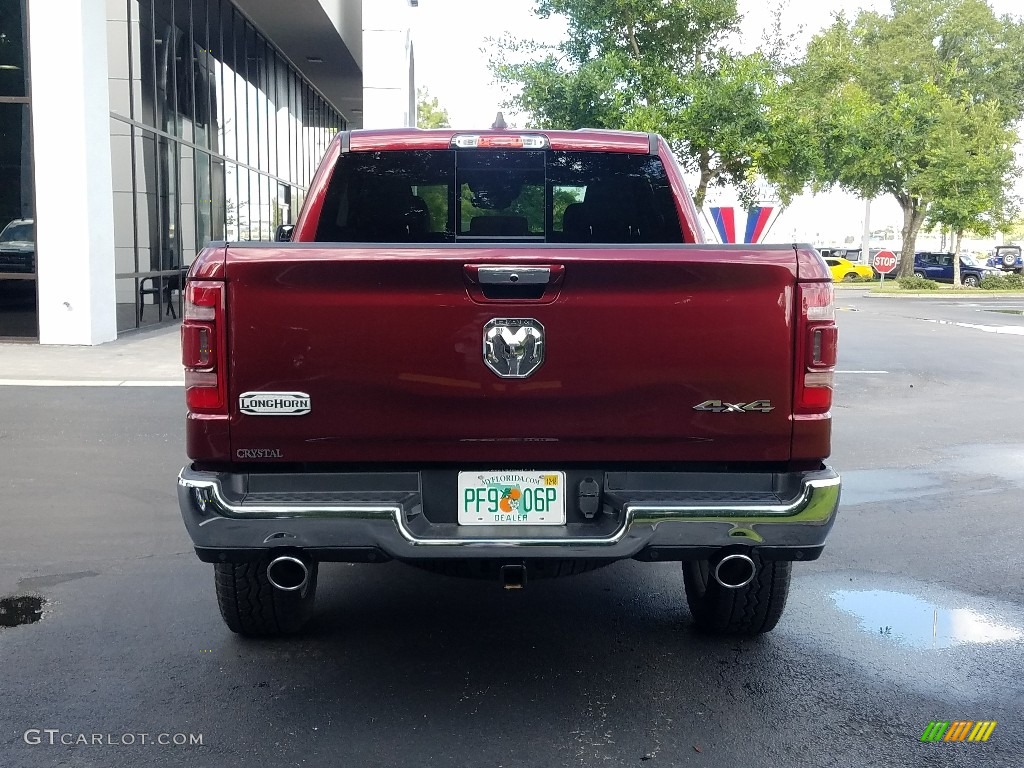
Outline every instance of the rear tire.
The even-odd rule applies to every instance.
[[[842,282],[855,282],[858,278],[858,274],[850,272],[844,275]]]
[[[257,561],[215,564],[215,582],[218,604],[224,622],[231,631],[247,637],[273,637],[298,633],[303,628],[313,612],[317,582],[318,564],[314,562],[308,564],[309,571],[308,582],[304,590],[288,593],[274,588],[267,579],[267,567],[271,559],[263,558]]]
[[[695,624],[700,630],[718,635],[753,636],[771,631],[778,623],[784,610],[791,580],[792,563],[788,561],[763,561],[756,555],[751,555],[756,567],[754,578],[748,585],[737,589],[724,588],[711,577],[711,564],[708,560],[692,561],[682,563],[687,602]]]

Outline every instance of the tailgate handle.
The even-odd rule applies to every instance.
[[[517,266],[480,266],[478,270],[478,280],[481,285],[504,285],[508,286],[521,285],[546,285],[551,280],[551,269],[547,267]]]

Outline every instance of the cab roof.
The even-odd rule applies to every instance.
[[[428,150],[449,149],[455,136],[510,137],[519,136],[546,136],[551,150],[617,152],[647,154],[658,154],[660,138],[657,134],[597,129],[561,130],[519,129],[491,130],[475,130],[398,128],[386,129],[355,130],[341,134],[336,140],[342,142],[342,151]]]

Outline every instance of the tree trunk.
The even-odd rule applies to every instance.
[[[918,199],[907,195],[901,194],[895,196],[903,211],[904,221],[902,232],[902,246],[897,277],[908,277],[914,275],[914,256],[916,248],[916,237],[924,221],[928,208]]]
[[[953,282],[954,288],[962,288],[960,262],[959,256],[962,234],[962,230],[956,230],[953,240]]]
[[[698,185],[693,195],[694,203],[699,213],[703,208],[708,188],[715,175],[710,168],[710,153],[706,150],[701,150],[698,157],[699,165],[700,177]]]

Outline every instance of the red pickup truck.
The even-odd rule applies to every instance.
[[[227,627],[246,636],[298,632],[312,612],[319,562],[404,562],[437,572],[491,578],[512,589],[536,578],[576,573],[624,559],[681,562],[686,596],[695,624],[711,632],[752,635],[773,629],[784,609],[793,562],[818,558],[837,511],[841,478],[822,463],[830,452],[830,411],[837,338],[830,271],[811,245],[708,245],[670,147],[657,135],[608,131],[406,130],[340,132],[327,151],[287,243],[211,243],[188,273],[183,334],[189,463],[177,478],[180,507],[200,560],[215,564],[216,594]]]

